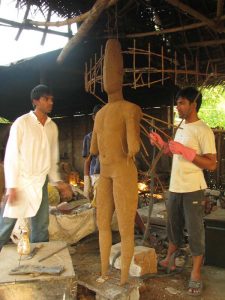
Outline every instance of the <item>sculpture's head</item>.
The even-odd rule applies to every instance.
[[[119,41],[116,39],[109,39],[106,44],[105,51],[104,59],[103,72],[103,80],[104,88],[105,92],[109,95],[117,92],[121,90],[122,90],[123,78],[123,59],[121,51],[121,47]]]

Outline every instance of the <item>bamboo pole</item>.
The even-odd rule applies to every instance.
[[[85,79],[85,91],[88,92],[89,91],[88,84],[88,79],[87,68],[87,64],[85,61],[85,77],[84,75]]]
[[[90,80],[92,83],[92,58],[90,58]],[[93,93],[92,88],[92,84],[90,84],[90,93]]]
[[[162,45],[161,50],[161,61],[162,75],[162,85],[164,85],[164,50]]]
[[[44,45],[46,39],[48,26],[45,26],[45,32],[43,34],[42,40],[41,41],[41,45]],[[51,9],[49,9],[47,17],[47,21],[50,21],[51,17]]]
[[[133,77],[134,85],[134,89],[136,89],[136,76],[135,72],[136,66],[135,67],[136,63],[136,59],[135,61],[136,56],[135,58],[136,53],[135,55],[136,40],[134,38],[133,43]]]
[[[31,5],[29,0],[28,3],[24,16],[24,21],[26,21],[29,14],[30,9]],[[19,29],[15,38],[15,39],[17,42],[21,34],[23,29],[24,29],[24,24],[22,23]]]
[[[97,59],[97,55],[95,52],[94,59],[95,62],[94,67],[94,72],[93,70],[94,74],[94,94],[96,90],[96,65]]]
[[[101,78],[101,92],[103,92],[103,61],[104,57],[103,52],[103,47],[101,44],[101,66],[100,70]]]
[[[99,100],[99,101],[105,105],[106,104],[104,100],[103,100],[98,96],[95,94],[91,92],[90,93],[95,97]]]
[[[151,72],[150,74],[151,66],[151,52],[150,43],[148,43],[148,70],[149,68],[148,75],[148,88],[150,88],[151,84]]]
[[[185,31],[194,29],[206,26],[206,23],[204,22],[199,22],[197,23],[190,24],[188,25],[180,26],[172,28],[167,29],[148,32],[131,34],[128,34],[124,37],[129,38],[137,38],[151,36],[156,36],[165,34],[170,33],[175,33],[181,31]],[[221,21],[224,20],[225,20],[225,15],[223,15],[220,19]]]
[[[184,60],[185,70],[185,74],[186,82],[188,82],[188,78],[187,69],[187,65],[186,54],[184,54]]]
[[[175,75],[175,85],[177,85],[177,54],[175,50],[175,59],[174,57],[175,61],[175,67],[174,71]]]
[[[177,126],[171,123],[169,123],[160,119],[157,118],[145,113],[143,113],[143,116],[147,116],[146,117],[157,121],[167,125],[168,127],[168,125],[172,127],[177,127]]]
[[[160,132],[168,139],[171,139],[171,137],[165,133],[165,132],[155,125],[151,123],[151,122],[144,118],[141,119],[146,122],[146,123]]]
[[[9,20],[2,18],[0,18],[0,22],[5,24],[9,24],[11,27],[15,28],[19,28],[23,25],[25,30],[32,30],[44,33],[46,31],[47,33],[61,36],[69,38],[71,36],[68,33],[64,32],[57,31],[49,29],[41,28],[35,27],[27,22],[29,21],[27,20],[26,19],[26,23],[20,23],[15,21]]]
[[[215,21],[208,18],[202,14],[195,10],[189,6],[185,4],[178,0],[166,0],[168,3],[178,8],[182,11],[189,14],[190,15],[199,20],[206,23],[208,27],[209,27],[216,32],[224,32],[224,28],[222,28],[222,31],[220,28],[216,23]]]
[[[198,57],[196,54],[196,61],[195,59],[196,67],[196,82],[198,86],[198,78],[199,80],[198,73],[198,69],[199,71],[198,64]]]
[[[147,55],[147,56],[149,55],[147,50],[136,48],[135,51],[137,56],[138,55]],[[128,50],[123,51],[124,54],[133,54],[133,50],[135,49],[129,47],[128,46]],[[156,56],[160,58],[161,58],[161,54],[155,53],[156,52],[151,52],[151,55]],[[168,62],[173,62],[173,61],[170,57],[164,56],[164,59],[170,61]]]

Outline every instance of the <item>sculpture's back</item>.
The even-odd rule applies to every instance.
[[[108,40],[106,46],[104,61],[103,76],[104,88],[108,96],[108,103],[96,114],[91,146],[91,154],[99,154],[101,170],[99,182],[97,188],[97,220],[99,231],[99,237],[102,268],[102,278],[106,276],[109,265],[109,258],[112,241],[111,232],[111,221],[114,210],[116,211],[121,239],[121,285],[127,281],[130,263],[133,255],[134,243],[134,222],[137,206],[138,193],[137,186],[137,171],[134,162],[134,156],[139,151],[140,145],[140,120],[142,115],[140,107],[123,99],[122,89],[123,75],[123,61],[119,42],[116,40]]]

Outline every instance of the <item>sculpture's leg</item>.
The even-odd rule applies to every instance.
[[[137,178],[137,172],[134,166],[132,164],[126,167],[126,171],[123,176],[114,178],[113,183],[113,191],[114,199],[118,221],[119,229],[121,237],[121,279],[120,284],[122,285],[126,283],[128,279],[130,263],[133,255],[134,247],[134,226],[135,216],[137,208],[138,197]]]
[[[109,258],[111,249],[112,241],[111,222],[113,214],[115,208],[113,198],[112,179],[100,176],[97,188],[97,223],[99,231],[99,243],[100,247],[101,265],[101,273],[103,278],[107,274],[109,267]]]

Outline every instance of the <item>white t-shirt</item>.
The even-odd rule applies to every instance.
[[[204,177],[203,170],[197,166],[193,163],[187,160],[181,155],[174,154],[173,158],[171,175],[169,191],[179,193],[184,193],[191,192],[204,189],[207,187]],[[177,131],[174,140],[188,147],[196,150],[197,154],[201,155],[206,154],[216,154],[215,139],[213,132],[201,119],[197,121],[192,123],[185,124],[181,124],[181,127]]]
[[[56,124],[48,117],[43,127],[35,115],[31,110],[31,112],[20,117],[13,123],[7,145],[4,163],[6,188],[17,188],[17,199],[15,203],[11,204],[7,202],[4,212],[4,217],[19,218],[31,217],[36,215],[41,203],[42,197],[42,188],[48,175],[51,182],[56,182],[60,180],[60,177],[58,173],[58,163],[59,159],[58,146],[58,130]]]

